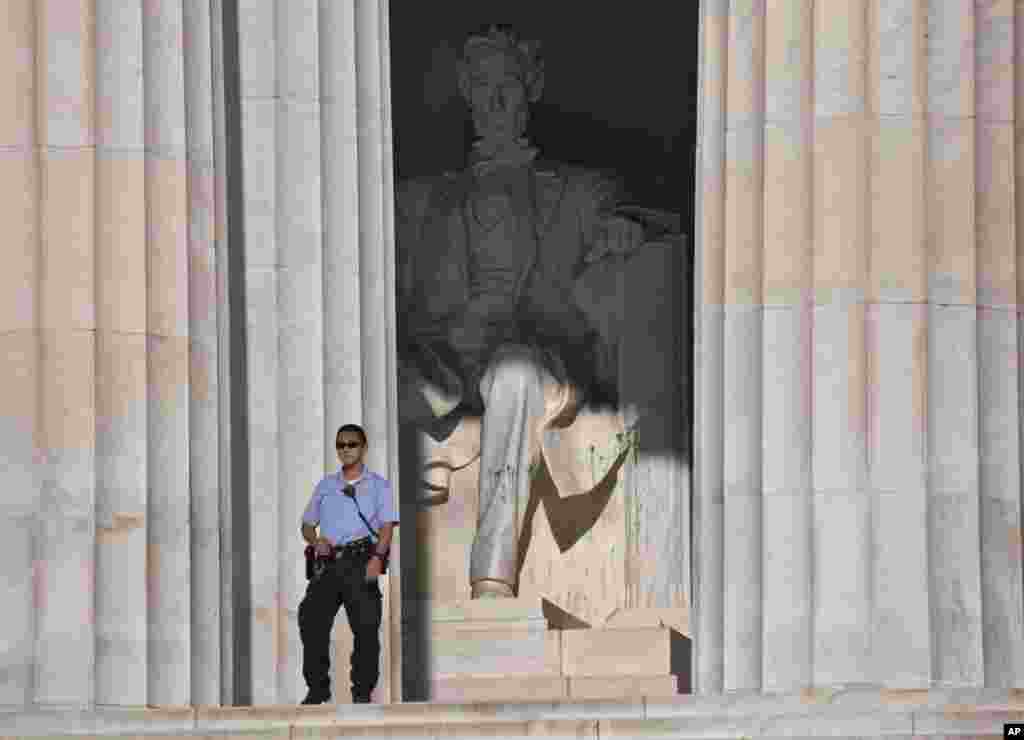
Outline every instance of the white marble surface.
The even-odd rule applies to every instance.
[[[370,736],[426,738],[457,732],[459,737],[546,737],[799,738],[842,737],[898,738],[1002,736],[1003,722],[1021,721],[1024,711],[1019,699],[1005,691],[981,690],[898,692],[860,689],[772,694],[741,692],[708,697],[682,696],[669,700],[648,698],[616,702],[600,701],[515,703],[361,705],[357,706],[233,708],[102,709],[91,712],[37,709],[19,714],[0,714],[0,730],[6,734],[64,736],[87,734],[101,736],[139,732],[169,734],[184,733],[244,734],[258,731],[272,737],[314,737],[344,731]],[[562,723],[588,721],[589,725],[568,730]]]

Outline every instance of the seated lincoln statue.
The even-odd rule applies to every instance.
[[[532,470],[543,455],[544,430],[571,423],[581,404],[600,395],[615,369],[606,341],[575,298],[575,283],[592,262],[636,248],[645,240],[644,226],[616,211],[621,202],[616,182],[602,173],[545,159],[526,137],[530,104],[539,100],[545,76],[538,43],[522,40],[509,28],[492,27],[467,39],[458,62],[458,87],[469,107],[477,138],[464,171],[403,182],[396,197],[396,237],[398,253],[400,416],[436,444],[443,444],[469,415],[479,419],[479,517],[470,557],[471,598],[511,597],[516,593],[519,523],[528,498]]]

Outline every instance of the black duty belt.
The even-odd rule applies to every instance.
[[[340,545],[333,546],[334,555],[335,559],[347,556],[358,555],[364,554],[369,552],[372,542],[368,536]]]
[[[309,580],[317,577],[322,573],[328,562],[348,557],[366,556],[370,555],[372,542],[369,537],[365,537],[340,545],[333,546],[331,555],[326,557],[316,557],[314,545],[308,545],[305,550],[306,568],[306,578]]]

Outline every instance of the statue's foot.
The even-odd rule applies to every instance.
[[[514,598],[513,590],[511,586],[503,582],[495,580],[486,579],[473,582],[471,598],[474,599],[497,598]]]
[[[423,381],[420,387],[420,392],[436,418],[441,418],[452,412],[462,400],[461,388],[453,382],[447,389],[428,381]]]
[[[436,461],[425,466],[423,479],[421,485],[418,501],[421,505],[434,505],[448,501],[451,474],[452,470],[449,464],[442,461]]]

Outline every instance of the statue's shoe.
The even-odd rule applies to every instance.
[[[471,597],[473,599],[496,598],[514,598],[513,588],[506,583],[499,581],[487,579],[473,582]]]
[[[424,461],[422,484],[418,503],[425,505],[444,503],[448,497],[451,476],[455,472],[473,463],[480,455],[480,418],[466,417],[462,419],[444,442],[437,442],[424,432],[420,434],[421,453]]]

